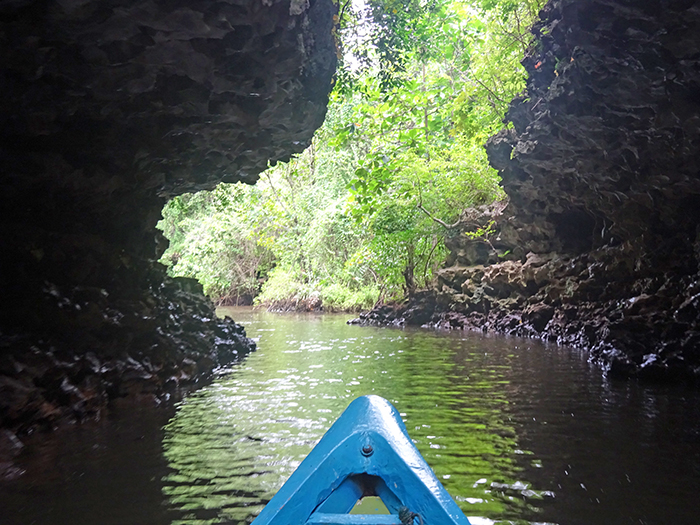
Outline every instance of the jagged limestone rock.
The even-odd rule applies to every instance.
[[[337,9],[331,0],[247,0],[60,0],[56,2],[17,0],[0,5],[0,138],[2,199],[0,228],[3,244],[0,260],[0,425],[26,431],[37,424],[51,426],[62,419],[97,415],[113,397],[128,395],[162,396],[184,384],[192,384],[254,347],[237,324],[217,319],[197,284],[168,278],[157,261],[166,242],[154,228],[166,199],[182,193],[212,188],[221,181],[253,182],[266,166],[303,150],[324,118],[336,62],[333,19]]]

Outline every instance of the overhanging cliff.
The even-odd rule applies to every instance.
[[[196,282],[169,279],[157,261],[166,243],[154,228],[166,199],[182,193],[213,188],[218,182],[253,182],[270,161],[283,160],[304,149],[324,118],[337,58],[333,30],[336,8],[331,0],[98,0],[14,0],[0,5],[0,154],[2,190],[0,273],[0,424],[23,431],[63,419],[95,416],[114,398],[127,395],[161,396],[209,375],[215,367],[230,362],[254,348],[238,324],[218,319]]]

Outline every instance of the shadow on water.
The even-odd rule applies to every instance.
[[[0,525],[234,524],[249,522],[272,496],[353,398],[370,392],[388,398],[398,408],[416,445],[474,525],[497,523],[579,525],[696,525],[700,488],[700,392],[679,387],[643,387],[633,382],[608,383],[583,353],[526,340],[429,331],[364,328],[345,325],[345,316],[279,315],[237,309],[232,316],[245,325],[249,335],[258,339],[258,350],[206,387],[190,396],[173,413],[133,406],[111,412],[106,419],[28,438],[17,466],[27,472],[15,480],[0,481]]]
[[[175,515],[163,503],[161,478],[169,470],[161,452],[164,424],[174,411],[134,404],[113,407],[107,418],[61,428],[49,434],[38,433],[24,438],[25,446],[18,465],[24,474],[11,481],[0,481],[0,525],[124,525],[128,524],[168,525]]]

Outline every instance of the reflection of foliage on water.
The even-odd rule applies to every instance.
[[[516,431],[503,411],[507,404],[506,391],[510,367],[506,364],[494,364],[475,339],[457,340],[436,334],[422,333],[420,337],[408,339],[401,358],[395,362],[399,371],[396,375],[409,380],[401,402],[397,403],[406,418],[407,427],[418,448],[446,487],[468,515],[514,517],[522,514],[526,502],[511,489],[503,491],[503,487],[526,486],[518,480],[522,470],[514,463],[514,455],[518,452]],[[499,361],[509,361],[502,357]]]
[[[347,326],[342,318],[332,316],[299,318],[255,314],[246,325],[249,336],[261,337],[258,351],[250,355],[242,367],[189,398],[166,428],[164,453],[173,471],[164,481],[164,490],[172,507],[181,513],[180,524],[242,523],[251,519],[273,495],[349,402],[357,396],[373,393],[390,399],[402,414],[412,439],[448,490],[468,514],[506,520],[528,512],[523,492],[528,486],[521,482],[515,430],[505,414],[508,369],[507,356],[496,359],[479,348],[478,341],[422,332],[404,332]]]

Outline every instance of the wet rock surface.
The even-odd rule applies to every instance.
[[[126,395],[159,399],[208,377],[215,368],[235,360],[255,347],[232,320],[219,320],[196,283],[168,278],[157,261],[167,243],[154,228],[166,199],[185,192],[212,189],[218,182],[253,182],[266,166],[303,150],[324,118],[336,60],[332,19],[337,9],[330,0],[302,1],[116,0],[53,2],[18,0],[0,5],[0,159],[2,188],[0,274],[0,425],[18,434],[100,414],[113,399]]]
[[[449,328],[462,328],[537,337],[591,349],[593,358],[603,364],[609,374],[657,380],[699,380],[700,374],[700,137],[700,3],[695,1],[659,2],[560,0],[548,3],[533,31],[538,40],[524,61],[529,77],[526,93],[513,101],[506,118],[513,125],[489,140],[487,148],[492,165],[500,171],[510,203],[503,209],[483,211],[482,224],[494,220],[494,231],[485,239],[471,240],[460,231],[447,242],[451,255],[434,291],[386,312],[374,311],[357,322],[407,323]],[[408,314],[423,309],[423,315]]]

